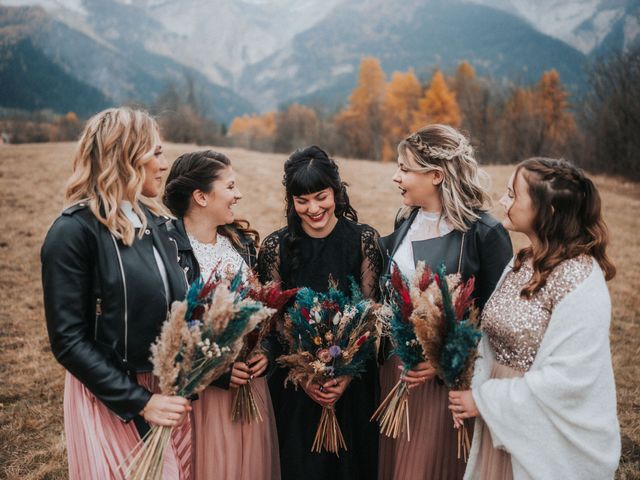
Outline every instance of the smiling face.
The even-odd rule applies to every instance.
[[[222,225],[232,223],[235,217],[232,207],[243,197],[237,186],[236,181],[235,173],[230,166],[222,169],[219,174],[218,178],[213,182],[212,187],[209,192],[202,192],[199,190],[194,191],[194,198],[212,220],[215,225]]]
[[[439,170],[433,170],[425,172],[411,171],[420,167],[416,162],[407,155],[405,150],[398,158],[398,168],[391,179],[396,185],[400,191],[404,205],[411,206],[421,207],[429,211],[437,211],[440,209],[439,186],[443,179],[443,173]]]
[[[169,166],[167,161],[163,154],[162,145],[158,142],[155,147],[153,157],[144,165],[145,179],[142,186],[142,195],[152,198],[158,196],[161,192],[163,177],[165,172]]]
[[[305,195],[293,196],[293,202],[295,210],[301,220],[303,229],[309,236],[321,238],[326,236],[330,233],[337,222],[335,211],[336,207],[334,193],[332,188],[326,188],[317,192]]]
[[[522,169],[513,173],[508,181],[507,190],[500,200],[505,212],[505,218],[502,224],[509,230],[523,233],[530,237],[535,236],[533,227],[536,211],[529,193],[529,188]]]

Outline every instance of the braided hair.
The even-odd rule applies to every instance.
[[[435,170],[442,171],[443,179],[438,189],[442,207],[442,217],[446,218],[456,230],[464,232],[479,218],[481,212],[487,211],[490,202],[488,173],[478,167],[473,148],[463,134],[451,126],[440,124],[431,124],[420,129],[400,142],[397,149],[400,157],[405,159],[409,171],[424,173]],[[403,207],[398,218],[407,218],[415,207]]]
[[[185,216],[191,204],[192,193],[197,190],[207,193],[213,188],[213,183],[224,169],[231,166],[230,158],[221,153],[210,150],[206,150],[183,154],[174,161],[167,179],[163,201],[175,216],[181,218]],[[238,247],[242,246],[238,232],[258,244],[259,240],[259,235],[257,231],[251,228],[248,221],[236,218],[232,224],[218,226],[218,233],[227,237]]]
[[[346,217],[356,222],[358,221],[357,212],[351,205],[346,189],[348,185],[341,180],[337,164],[324,150],[314,145],[299,149],[292,153],[285,163],[284,168],[283,184],[285,188],[285,197],[287,224],[287,231],[284,246],[291,261],[291,269],[295,272],[300,266],[298,242],[303,232],[300,218],[296,212],[293,197],[310,194],[329,188],[333,190],[335,202],[335,214],[337,218]]]
[[[606,253],[608,241],[608,230],[601,214],[601,201],[599,193],[592,181],[582,171],[567,161],[537,157],[522,161],[516,168],[515,177],[521,174],[526,181],[535,212],[532,228],[538,237],[541,246],[535,250],[530,246],[519,251],[514,261],[514,270],[518,271],[527,259],[531,259],[534,272],[531,279],[521,292],[522,297],[530,297],[543,287],[553,269],[563,261],[584,254],[592,256],[599,263],[608,281],[615,276],[616,269]]]

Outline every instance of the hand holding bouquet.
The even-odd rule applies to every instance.
[[[430,271],[425,271],[426,282],[420,277],[421,282],[410,284],[403,276],[395,263],[392,266],[391,276],[385,282],[386,300],[383,308],[379,310],[378,317],[381,329],[390,340],[393,346],[393,353],[399,357],[403,364],[404,368],[402,376],[374,413],[370,419],[379,421],[381,433],[389,437],[396,438],[406,430],[408,441],[410,441],[410,417],[408,400],[409,388],[404,379],[404,375],[426,359],[422,348],[416,337],[412,320],[414,313],[414,300],[418,300],[419,292],[425,291],[430,281]]]
[[[478,309],[473,306],[472,294],[474,287],[474,278],[462,282],[459,274],[445,275],[445,269],[442,265],[432,277],[431,293],[421,307],[426,313],[414,316],[414,322],[416,335],[425,353],[435,365],[438,375],[449,389],[464,390],[470,387],[474,364],[477,354],[477,346],[481,336],[478,326]],[[470,441],[464,420],[458,429],[458,458],[463,457],[466,463],[470,447]],[[418,271],[424,277],[426,270],[423,265],[419,265]],[[439,315],[429,313],[434,307],[438,309]]]
[[[290,369],[285,382],[293,382],[296,386],[303,385],[307,390],[312,383],[322,385],[331,380],[338,384],[342,376],[357,377],[365,371],[366,361],[373,356],[376,328],[373,302],[364,298],[358,287],[352,282],[351,296],[346,295],[331,284],[327,293],[318,293],[308,288],[303,288],[297,293],[295,305],[286,313],[284,325],[284,335],[289,353],[278,358],[278,363]],[[313,452],[321,452],[323,448],[327,451],[338,454],[340,448],[348,450],[336,417],[333,405],[324,405],[320,421],[311,450]]]
[[[297,293],[298,289],[281,290],[279,282],[270,282],[263,285],[254,276],[249,279],[248,297],[261,303],[274,311],[268,318],[261,322],[258,327],[246,335],[244,345],[238,359],[248,361],[257,355],[263,354],[262,343],[265,337],[270,332],[275,317],[282,313],[289,300]],[[251,376],[249,382],[238,386],[232,405],[232,420],[250,424],[253,420],[262,421],[262,416],[254,397],[251,385]]]
[[[236,358],[243,346],[245,335],[255,329],[257,325],[273,314],[275,310],[265,307],[262,303],[245,297],[241,271],[230,282],[225,280],[210,280],[205,283],[200,279],[192,284],[184,301],[173,303],[169,317],[164,323],[159,337],[151,348],[151,360],[154,367],[153,374],[159,378],[159,386],[162,394],[189,397],[201,391],[226,371]],[[126,478],[136,480],[161,478],[165,450],[171,434],[171,427],[155,426],[148,432],[121,467]]]

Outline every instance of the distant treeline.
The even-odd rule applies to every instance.
[[[459,128],[469,134],[482,163],[509,164],[534,156],[563,157],[593,171],[619,174],[640,181],[640,46],[623,53],[618,53],[594,63],[589,72],[589,91],[581,98],[571,98],[555,69],[545,72],[534,86],[504,86],[489,78],[477,76],[469,62],[462,62],[450,77],[437,70],[426,84],[421,84],[412,71],[394,72],[388,82],[378,60],[374,58],[363,59],[360,68],[358,84],[352,92],[347,107],[333,115],[323,115],[319,109],[295,104],[261,115],[247,115],[235,119],[229,129],[228,136],[232,145],[246,148],[287,153],[303,145],[317,143],[336,155],[384,161],[395,161],[398,141],[427,123],[446,123]]]
[[[504,164],[517,162],[531,156],[564,157],[592,171],[619,174],[640,181],[640,45],[623,53],[617,53],[593,63],[589,71],[589,91],[580,98],[570,96],[555,69],[545,72],[534,86],[506,86],[486,77],[478,77],[470,63],[462,62],[454,73],[448,77],[437,69],[427,83],[421,83],[412,70],[393,73],[388,82],[377,58],[362,59],[357,85],[344,108],[328,115],[321,106],[285,105],[277,111],[234,118],[229,128],[204,118],[190,82],[183,91],[171,86],[148,109],[158,117],[164,139],[174,142],[234,146],[263,151],[288,153],[303,145],[318,144],[335,155],[384,161],[396,161],[395,145],[408,134],[427,123],[448,123],[468,133],[482,163]],[[83,124],[73,112],[58,117],[50,113],[28,114],[0,111],[0,130],[4,139],[15,143],[76,140]]]

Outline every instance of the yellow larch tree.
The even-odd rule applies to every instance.
[[[413,122],[413,130],[416,130],[428,124],[437,123],[441,123],[450,125],[457,128],[461,122],[461,113],[454,93],[449,88],[441,71],[436,71],[433,76],[429,86],[425,91],[423,96],[419,101],[418,108],[414,115]]]
[[[386,161],[393,161],[396,157],[396,151],[395,146],[405,137],[410,134],[414,114],[423,90],[412,68],[405,72],[394,72],[386,89],[383,105],[383,125],[384,139],[382,159]]]
[[[361,62],[358,83],[350,96],[348,107],[335,116],[335,121],[345,142],[346,149],[348,154],[358,157],[380,160],[382,156],[383,130],[382,125],[384,93],[386,84],[385,79],[385,74],[378,59],[371,57],[365,57]]]

